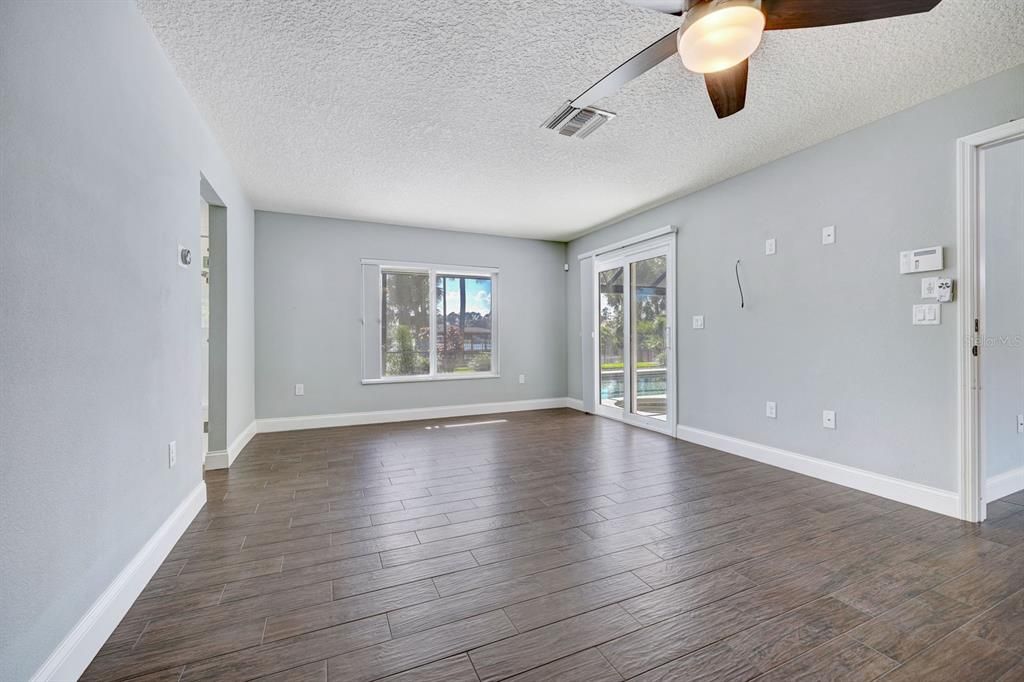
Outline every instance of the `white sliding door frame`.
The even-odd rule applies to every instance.
[[[594,281],[592,286],[593,296],[588,307],[594,319],[594,334],[592,340],[592,366],[590,370],[593,375],[593,383],[595,414],[604,417],[623,421],[626,410],[625,402],[622,408],[617,408],[606,405],[602,402],[601,389],[601,375],[602,371],[601,344],[600,304],[601,300],[600,279],[601,273],[611,270],[622,270],[623,301],[622,308],[623,326],[622,350],[623,360],[623,390],[624,400],[628,399],[630,388],[627,367],[629,354],[627,319],[629,309],[626,299],[628,295],[628,264],[617,259],[603,260],[595,257],[593,272]]]
[[[675,262],[676,250],[675,230],[665,234],[607,252],[594,255],[593,280],[593,296],[582,304],[590,308],[594,320],[592,346],[593,365],[589,369],[594,378],[595,411],[598,415],[675,436],[677,422],[676,353],[675,336],[676,332],[675,313],[677,307]],[[664,255],[666,263],[666,420],[662,420],[632,413],[632,312],[630,263]],[[599,279],[601,271],[623,268],[623,372],[624,406],[621,411],[601,404],[600,313],[600,290]]]

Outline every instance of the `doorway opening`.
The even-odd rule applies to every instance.
[[[979,523],[987,518],[988,504],[1024,490],[1024,307],[1019,303],[1024,284],[1024,119],[962,138],[958,143],[959,213],[958,254],[960,281],[959,406],[961,518]]]
[[[594,353],[594,403],[597,414],[664,433],[675,434],[675,401],[674,314],[675,305],[674,234],[596,256],[594,262],[594,298],[591,304],[595,316]]]
[[[228,468],[231,460],[227,439],[227,208],[205,177],[200,177],[201,267],[201,291],[203,311],[200,321],[203,363],[202,396],[202,422],[196,426],[203,429],[204,455],[204,469]]]
[[[201,408],[202,430],[202,452],[204,463],[209,449],[209,398],[210,376],[209,347],[210,309],[209,236],[209,216],[210,206],[204,199],[200,197],[200,243],[199,256],[201,280],[201,318],[200,322],[201,332]]]

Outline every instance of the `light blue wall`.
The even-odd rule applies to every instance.
[[[253,420],[252,210],[238,183],[133,2],[0,2],[0,423],[0,611],[0,681],[26,681],[201,479],[200,354],[200,284],[198,263],[187,271],[175,265],[178,242],[199,251],[199,185],[202,172],[229,207],[228,440]],[[177,467],[168,469],[167,443],[177,441]]]
[[[956,205],[955,142],[959,137],[1024,116],[1024,67],[1018,67],[573,241],[570,246],[568,342],[570,395],[580,398],[581,370],[578,254],[668,224],[678,225],[678,312],[679,423],[947,490],[956,490],[956,303],[944,305],[941,327],[911,326],[911,305],[920,302],[919,276],[898,275],[899,251],[937,245],[945,247],[946,276],[955,276]],[[732,268],[740,258],[748,307],[741,311]],[[837,410],[838,430],[828,431],[820,426],[823,409]],[[836,225],[837,244],[821,246],[821,227]],[[689,321],[694,314],[706,315],[706,330],[691,330]],[[778,255],[764,256],[764,239],[777,238]],[[778,419],[765,419],[765,401],[778,403]]]
[[[256,411],[259,418],[301,416],[566,397],[566,377],[565,244],[559,243],[257,211],[256,216]],[[501,378],[374,385],[361,385],[362,299],[361,258],[500,268],[497,296]],[[294,396],[294,384],[304,383],[305,396]],[[518,384],[519,374],[526,374],[526,384]]]

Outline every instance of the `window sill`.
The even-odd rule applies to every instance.
[[[393,377],[386,377],[378,379],[364,379],[360,381],[364,385],[404,383],[469,380],[476,379],[493,379],[500,378],[500,373],[466,373],[455,375],[442,375],[428,376],[428,375]]]

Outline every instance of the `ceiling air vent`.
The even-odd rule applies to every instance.
[[[573,106],[568,102],[545,121],[542,127],[556,131],[562,135],[572,137],[585,138],[606,122],[615,117],[614,113],[590,107],[580,109]]]

